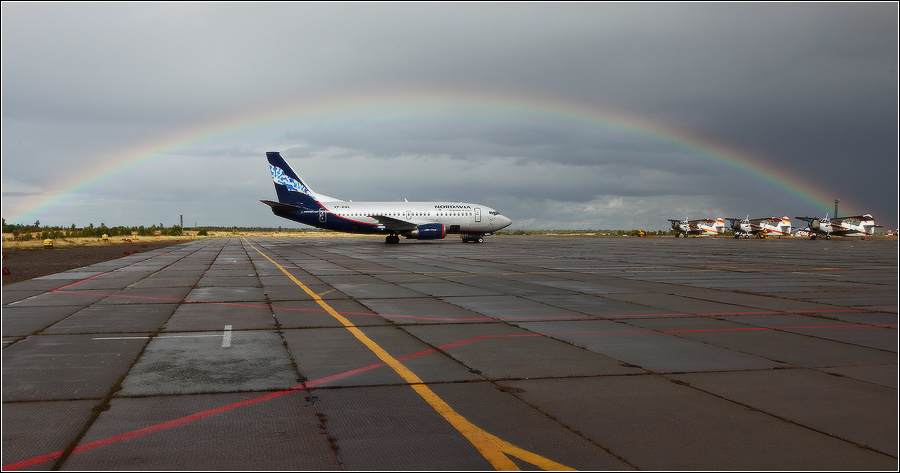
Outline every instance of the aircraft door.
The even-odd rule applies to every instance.
[[[323,209],[320,209],[319,212],[319,219],[320,223],[325,223],[326,221],[327,215],[327,211]]]
[[[476,223],[480,223],[481,221],[481,209],[476,207],[475,209],[474,207],[474,220]]]
[[[411,220],[412,214],[411,210],[407,210],[405,215],[407,220]]]

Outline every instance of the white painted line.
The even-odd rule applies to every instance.
[[[232,325],[225,325],[223,336],[222,347],[230,347],[231,343],[231,335]]]

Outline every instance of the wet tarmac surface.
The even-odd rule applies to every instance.
[[[207,239],[168,247],[2,287],[2,470],[488,470],[492,469],[683,470],[898,470],[898,242],[846,239],[741,240],[567,236],[493,236],[481,244],[463,244],[454,239],[388,245],[372,237]]]

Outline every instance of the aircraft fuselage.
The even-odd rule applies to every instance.
[[[459,202],[356,202],[339,200],[312,191],[277,152],[266,152],[270,172],[279,201],[262,200],[277,216],[312,226],[341,232],[386,234],[386,243],[398,243],[400,236],[420,240],[442,239],[448,234],[463,234],[463,242],[483,242],[483,237],[510,225],[511,220],[490,207],[478,204]]]
[[[388,234],[397,233],[376,218],[376,216],[402,220],[417,225],[442,224],[448,234],[469,233],[485,234],[499,230],[509,225],[509,221],[493,209],[482,205],[469,203],[431,202],[320,202],[321,208],[317,210],[301,210],[294,212],[275,211],[276,215],[315,227],[350,233]]]

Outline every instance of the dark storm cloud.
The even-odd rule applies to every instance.
[[[3,3],[3,217],[26,205],[17,196],[38,196],[56,189],[62,177],[84,169],[103,168],[125,151],[207,124],[293,104],[406,93],[517,97],[633,116],[701,142],[715,143],[807,183],[820,183],[822,196],[831,193],[893,227],[897,226],[897,7],[895,3],[645,3],[339,4],[317,3]],[[637,218],[654,221],[722,213],[784,214],[822,211],[705,157],[658,139],[599,126],[491,109],[470,109],[355,111],[291,123],[276,123],[268,129],[182,149],[135,174],[123,175],[92,192],[101,197],[103,210],[137,226],[189,212],[221,225],[275,225],[282,223],[257,204],[272,193],[261,154],[275,149],[302,167],[313,188],[328,195],[358,199],[480,199],[533,226],[610,226]],[[83,205],[71,204],[64,217],[87,221],[102,206],[86,196]],[[52,172],[34,172],[34,160],[40,158]],[[148,202],[163,192],[181,197]],[[128,211],[109,202],[127,202]],[[210,199],[231,205],[209,206]]]

